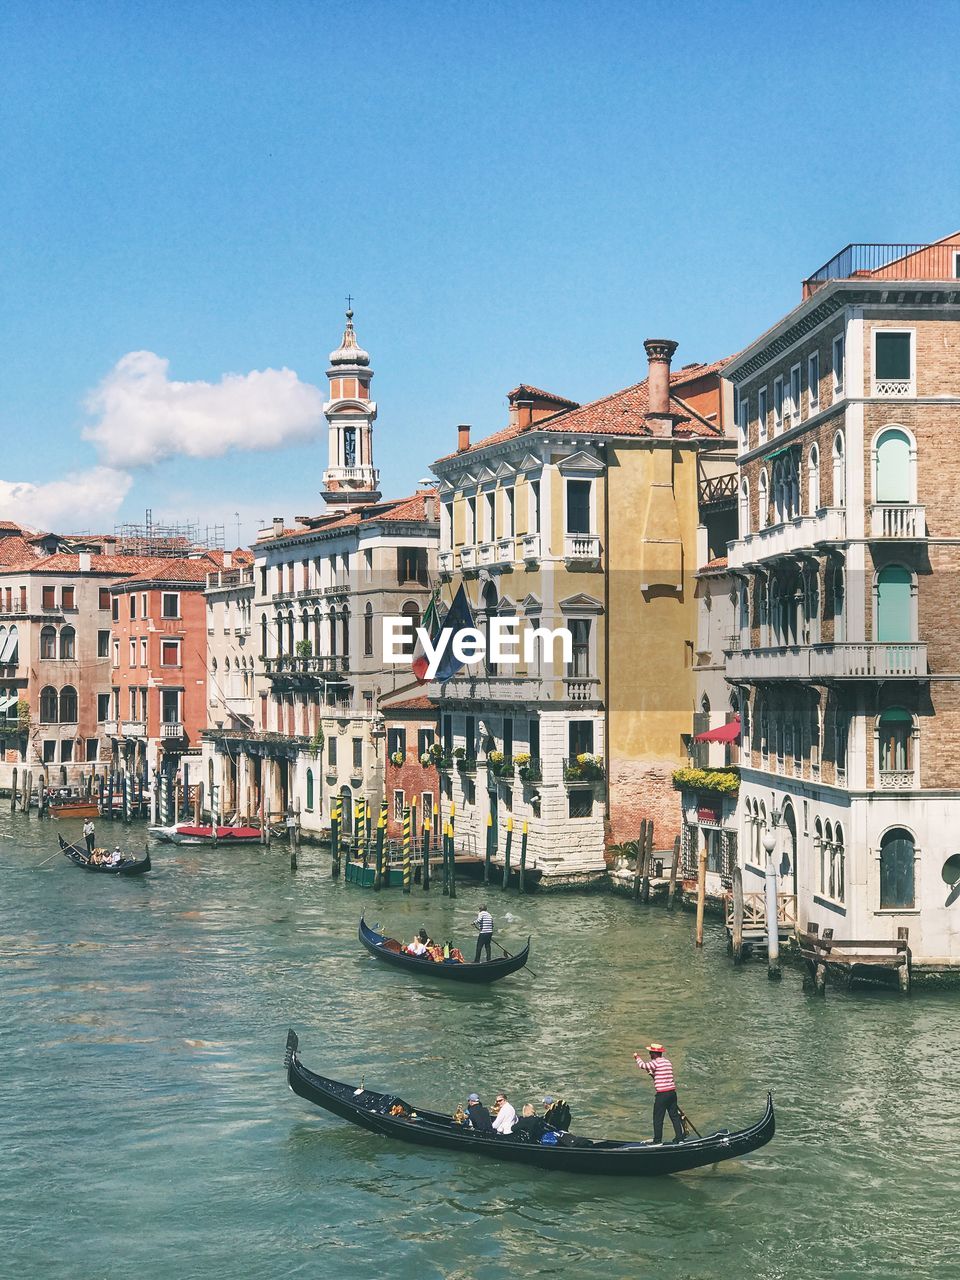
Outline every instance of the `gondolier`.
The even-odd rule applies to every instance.
[[[491,962],[491,944],[493,932],[493,919],[485,903],[480,908],[478,915],[473,923],[478,930],[478,934],[475,957],[475,963],[480,963],[481,951],[485,949],[487,962]]]
[[[634,1054],[637,1067],[651,1075],[654,1083],[655,1095],[653,1115],[653,1144],[662,1144],[664,1113],[669,1114],[675,1131],[675,1141],[681,1144],[684,1140],[684,1133],[678,1104],[676,1086],[672,1064],[665,1054],[664,1045],[656,1043],[646,1046],[650,1061],[644,1060],[639,1053]]]
[[[86,844],[88,854],[92,854],[95,846],[95,826],[92,818],[87,818],[83,826],[83,834]]]

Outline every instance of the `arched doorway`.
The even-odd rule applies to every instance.
[[[880,909],[912,909],[915,905],[915,840],[908,830],[896,827],[885,833],[881,840],[879,865],[880,883]]]
[[[878,574],[876,581],[876,618],[878,642],[895,643],[909,643],[913,638],[912,601],[912,573],[904,567],[896,565],[884,567]]]
[[[783,813],[784,838],[781,842],[778,867],[779,891],[790,894],[797,894],[797,826],[793,805],[788,801],[784,804]]]

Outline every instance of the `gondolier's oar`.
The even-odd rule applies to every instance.
[[[508,958],[514,958],[513,954],[509,952],[491,937],[491,942]],[[539,976],[535,972],[529,969],[529,965],[525,965],[523,968],[523,972],[529,972],[535,979]],[[479,927],[474,920],[474,926],[479,933]]]
[[[684,1111],[678,1105],[678,1110],[684,1129],[689,1129],[693,1131],[698,1138],[702,1138],[702,1135],[689,1119]]]
[[[37,864],[37,869],[43,866],[52,861],[59,856],[61,851],[59,849],[58,852],[45,859],[41,862]]]

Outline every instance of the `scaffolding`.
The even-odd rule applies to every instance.
[[[126,522],[115,525],[116,553],[122,555],[183,557],[197,550],[224,550],[224,524],[201,524],[197,521],[166,523],[154,521],[152,509],[146,508],[144,522]]]

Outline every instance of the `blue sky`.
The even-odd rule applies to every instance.
[[[358,337],[371,353],[380,412],[374,448],[385,494],[409,492],[433,459],[454,448],[456,423],[472,422],[476,436],[505,424],[505,391],[524,380],[584,402],[644,376],[643,337],[678,338],[680,363],[735,351],[798,301],[800,280],[849,240],[924,241],[960,228],[960,115],[956,71],[956,4],[812,3],[799,7],[763,4],[517,4],[355,3],[24,3],[8,0],[0,14],[2,300],[0,311],[0,513],[39,511],[65,528],[107,528],[152,506],[155,517],[222,521],[249,540],[260,518],[316,511],[326,446],[323,424],[304,426],[305,383],[324,388],[327,354],[339,342],[345,294],[354,294]],[[188,413],[209,400],[203,458],[170,446],[178,414]],[[263,398],[277,390],[280,447],[252,449]],[[133,352],[153,352],[154,402],[117,365]],[[249,373],[295,370],[295,389],[266,380],[253,395]],[[191,387],[239,374],[228,395]],[[109,401],[109,429],[90,439]],[[121,442],[138,441],[135,462]]]

